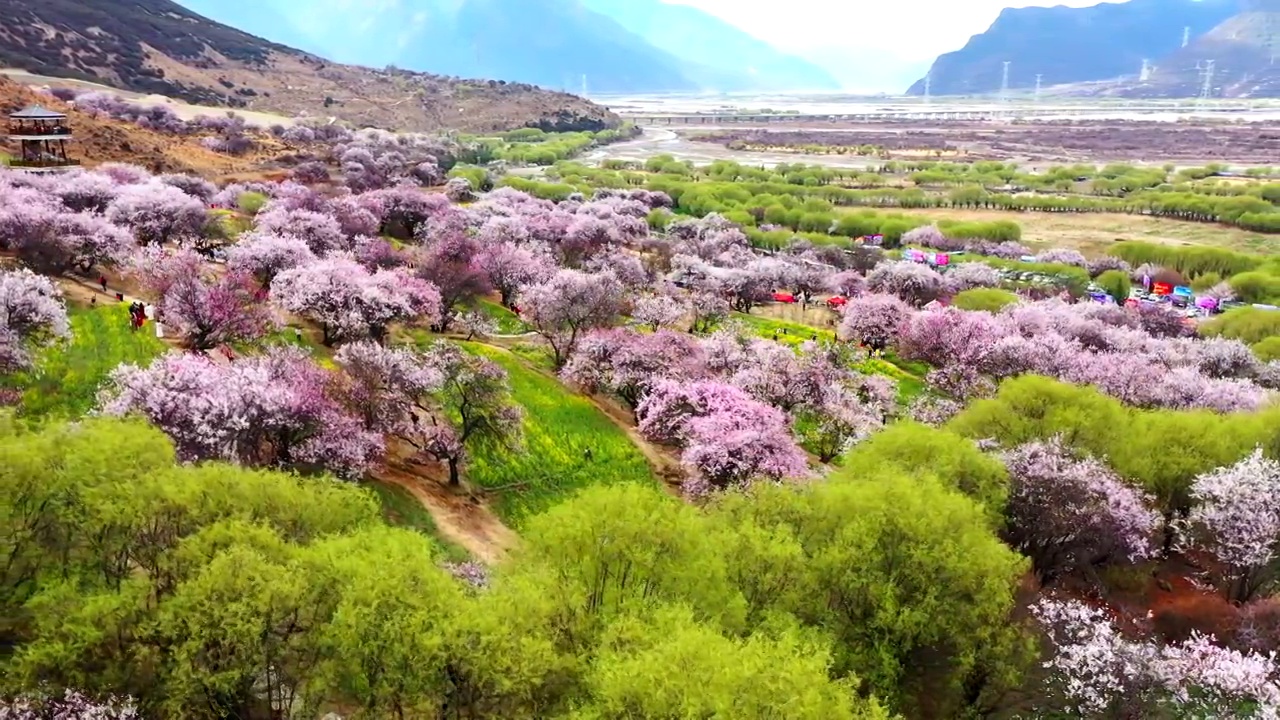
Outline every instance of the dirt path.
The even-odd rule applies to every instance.
[[[442,482],[432,477],[433,472],[430,466],[400,459],[394,459],[372,474],[375,481],[400,487],[411,494],[430,514],[440,535],[446,540],[463,548],[478,560],[490,565],[499,562],[519,541],[518,536],[498,518],[488,506],[476,496],[463,496],[450,491]]]

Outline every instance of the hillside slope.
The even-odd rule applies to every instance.
[[[447,75],[494,78],[555,88],[579,89],[585,74],[589,91],[612,92],[677,91],[696,90],[701,86],[686,73],[687,62],[653,45],[615,21],[577,0],[415,0],[411,3],[382,3],[374,14],[363,3],[319,2],[319,6],[287,0],[231,0],[180,0],[188,8],[235,27],[252,28],[273,41],[286,42],[341,62],[377,67],[392,66]]]
[[[141,165],[155,172],[186,172],[214,176],[256,169],[262,159],[260,155],[236,157],[215,153],[202,146],[198,138],[168,135],[145,129],[133,123],[92,116],[0,76],[0,113],[5,114],[35,104],[66,113],[74,137],[67,145],[67,155],[90,166],[103,162],[126,162]],[[0,150],[12,155],[17,154],[17,148],[0,141]],[[263,150],[270,155],[271,147]]]
[[[1127,83],[1112,93],[1126,97],[1186,97],[1199,95],[1203,90],[1208,60],[1215,62],[1210,79],[1210,96],[1222,98],[1280,97],[1280,48],[1268,47],[1269,36],[1280,35],[1280,6],[1276,10],[1248,12],[1230,18],[1186,47],[1160,59],[1147,81]]]
[[[259,38],[209,20],[167,0],[0,0],[0,65],[22,68],[37,74],[93,80],[129,90],[166,95],[191,102],[278,112],[294,116],[337,117],[363,125],[424,131],[448,128],[469,131],[488,131],[526,126],[558,130],[597,129],[619,123],[617,116],[581,98],[524,85],[485,80],[460,80],[434,75],[342,65]]]
[[[1000,91],[1004,61],[1010,61],[1009,86],[1014,89],[1035,87],[1037,73],[1045,86],[1108,79],[1139,72],[1144,58],[1153,62],[1179,49],[1186,26],[1194,37],[1209,31],[1236,12],[1237,0],[1133,0],[1123,3],[1105,3],[1081,9],[1062,6],[1005,9],[986,32],[973,36],[961,50],[941,55],[931,68],[931,92],[935,95],[979,94]],[[923,77],[909,88],[908,94],[923,95]]]

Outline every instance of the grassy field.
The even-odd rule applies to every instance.
[[[518,529],[524,519],[558,503],[577,490],[590,485],[629,482],[656,482],[643,455],[621,429],[587,399],[573,393],[551,377],[529,366],[519,357],[499,349],[476,343],[461,343],[467,350],[489,358],[507,370],[515,399],[524,409],[525,453],[514,453],[502,447],[480,445],[474,451],[472,461],[465,472],[471,483],[484,488],[507,488],[494,493],[492,505],[495,511],[508,525]]]
[[[475,310],[487,316],[496,323],[498,334],[511,335],[523,334],[530,331],[529,326],[520,319],[515,313],[498,303],[487,300],[480,300],[476,305]]]
[[[1135,240],[1174,245],[1202,245],[1249,252],[1268,253],[1280,251],[1280,236],[1254,233],[1229,226],[1190,222],[1137,215],[1102,213],[1019,213],[991,210],[921,209],[911,210],[911,214],[960,221],[982,221],[1011,220],[1021,224],[1023,231],[1023,242],[1034,249],[1063,248],[1077,249],[1088,254],[1101,254],[1113,245],[1117,239]]]
[[[19,413],[28,417],[77,418],[90,411],[95,405],[98,390],[112,370],[122,363],[145,365],[169,348],[155,336],[152,326],[137,332],[130,329],[127,305],[121,304],[69,308],[72,336],[70,341],[49,348],[38,355],[35,370],[12,377],[8,384],[24,391]]]

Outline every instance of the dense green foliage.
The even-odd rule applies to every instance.
[[[592,487],[525,523],[523,542],[481,590],[472,589],[439,567],[437,551],[421,533],[387,527],[371,494],[348,483],[212,464],[179,467],[164,436],[137,423],[97,419],[31,432],[6,421],[0,428],[0,534],[9,559],[2,578],[4,692],[75,686],[92,695],[131,694],[145,717],[266,717],[270,709],[308,717],[337,704],[353,717],[592,718],[886,718],[868,692],[906,710],[926,682],[930,705],[958,713],[1015,680],[1024,658],[1010,611],[1025,562],[994,538],[981,506],[928,478],[910,478],[893,468],[852,479],[726,495],[702,511],[649,486]]]
[[[1109,253],[1124,260],[1136,267],[1145,263],[1169,268],[1192,278],[1211,272],[1226,277],[1258,268],[1265,259],[1259,256],[1218,248],[1204,247],[1181,247],[1151,243],[1130,241],[1115,245]]]
[[[861,476],[873,476],[891,466],[909,477],[930,477],[968,496],[983,506],[993,518],[1003,513],[1008,480],[1005,468],[998,460],[981,452],[974,443],[957,434],[908,421],[899,421],[859,445],[845,457],[845,466],[831,477],[856,479]]]
[[[145,365],[168,349],[149,327],[135,332],[130,328],[127,305],[120,304],[87,309],[74,309],[70,312],[72,336],[70,340],[43,351],[32,371],[6,379],[6,383],[23,391],[19,412],[24,416],[72,418],[82,416],[94,407],[98,390],[111,371],[124,362]]]
[[[475,165],[483,165],[496,160],[519,165],[551,165],[575,156],[587,148],[617,141],[631,136],[635,131],[629,124],[616,129],[607,129],[594,132],[579,132],[549,133],[537,128],[523,128],[487,137],[460,137],[462,148],[460,158],[463,162]],[[473,187],[482,187],[469,175],[463,175],[473,180]]]
[[[1126,406],[1091,387],[1071,385],[1036,376],[1025,376],[1004,382],[995,398],[977,401],[949,423],[949,430],[968,438],[994,440],[1007,449],[1031,441],[1060,437],[1067,445],[1104,459],[1120,476],[1135,481],[1152,493],[1168,519],[1189,511],[1188,492],[1195,476],[1238,461],[1259,445],[1270,457],[1280,457],[1280,409],[1230,415],[1201,410],[1142,410]]]
[[[1201,324],[1198,329],[1202,335],[1213,337],[1217,336],[1241,340],[1248,344],[1256,344],[1272,337],[1280,337],[1280,312],[1257,308],[1245,307],[1230,310]]]
[[[974,288],[958,293],[952,300],[952,305],[963,310],[996,312],[1007,306],[1018,302],[1019,298],[1015,293],[997,288]]]

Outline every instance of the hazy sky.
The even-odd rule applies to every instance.
[[[1079,7],[1099,4],[1097,0],[665,0],[669,2],[694,6],[717,16],[778,47],[792,51],[822,47],[858,45],[863,47],[889,50],[901,60],[923,61],[962,47],[970,36],[985,31],[1004,7],[1065,5]]]

